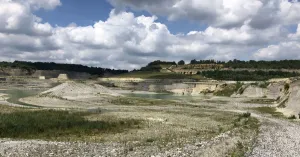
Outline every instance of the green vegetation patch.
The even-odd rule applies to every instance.
[[[251,113],[247,112],[247,113],[240,114],[236,120],[235,119],[234,124],[235,126],[240,128],[241,140],[238,141],[235,145],[236,145],[235,148],[228,153],[228,156],[235,157],[241,157],[245,156],[246,152],[249,152],[253,147],[254,143],[259,131],[259,127],[260,125],[258,119],[251,117]]]
[[[4,113],[0,113],[0,138],[22,138],[31,139],[35,138],[48,139],[57,139],[65,137],[65,138],[69,137],[94,136],[100,135],[104,133],[115,133],[124,131],[127,129],[138,127],[137,126],[142,122],[137,120],[129,119],[114,121],[90,121],[86,120],[84,116],[88,116],[88,113],[74,113],[66,111],[55,111],[51,110],[47,111],[38,111],[24,112]]]
[[[181,105],[183,104],[173,101],[166,100],[152,99],[139,98],[131,97],[120,97],[113,99],[109,101],[111,103],[115,105],[119,105],[136,106],[148,106],[170,105]]]
[[[259,70],[255,71],[241,70],[243,71],[225,70],[216,70],[214,71],[207,71],[199,72],[198,74],[208,78],[211,78],[217,80],[225,80],[244,81],[265,81],[274,78],[286,78],[299,76],[300,74],[295,72],[291,72],[275,71],[265,71]]]
[[[258,104],[272,104],[276,102],[276,100],[272,99],[252,99],[247,101],[243,102],[245,103],[249,103]]]
[[[10,113],[18,111],[22,110],[20,109],[22,108],[8,106],[6,105],[0,105],[0,113]]]
[[[5,68],[15,68],[27,70],[30,73],[34,73],[35,70],[60,70],[69,71],[80,72],[89,73],[89,74],[102,76],[103,75],[106,73],[114,74],[118,75],[117,74],[127,73],[129,71],[127,70],[119,70],[109,69],[97,67],[90,67],[82,65],[76,64],[66,64],[56,63],[50,62],[52,63],[44,62],[33,62],[19,61],[15,61],[13,62],[0,62],[0,68],[4,67]]]
[[[223,85],[223,90],[218,91],[213,94],[216,96],[225,96],[229,97],[240,89],[243,85],[242,83],[238,82],[235,84],[229,84],[229,85],[227,84]]]
[[[258,108],[253,108],[253,110],[257,111],[263,114],[269,114],[273,116],[278,118],[283,117],[285,116],[280,112],[277,112],[275,107],[256,107]]]

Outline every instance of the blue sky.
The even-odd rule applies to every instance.
[[[66,26],[72,23],[76,23],[79,26],[85,26],[92,25],[100,20],[105,21],[109,16],[110,11],[115,8],[105,0],[61,0],[62,5],[58,7],[54,10],[44,10],[44,9],[36,11],[35,14],[42,18],[43,20],[48,22],[53,25]],[[157,16],[159,17],[157,21],[163,23],[168,26],[169,30],[174,34],[183,33],[187,33],[194,29],[196,31],[203,30],[208,27],[187,19],[185,20],[169,21],[166,17],[162,16]],[[132,12],[137,16],[143,15],[148,16],[153,16],[145,11],[135,11],[129,8],[128,11]]]
[[[42,9],[37,11],[36,14],[44,20],[52,24],[53,25],[66,26],[73,22],[81,26],[85,26],[94,24],[97,21],[101,20],[105,20],[109,17],[109,13],[113,8],[107,1],[103,0],[61,0],[62,5],[58,7],[53,10],[46,10]]]

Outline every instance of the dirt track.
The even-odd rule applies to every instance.
[[[273,118],[260,118],[262,122],[259,135],[257,141],[251,154],[250,157],[296,157],[300,156],[300,150],[299,152],[300,144],[300,126],[298,123],[290,122],[287,120],[281,120]]]

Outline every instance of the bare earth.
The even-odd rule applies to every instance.
[[[272,118],[263,118],[262,120],[262,124],[260,129],[260,133],[258,137],[257,141],[251,154],[250,157],[295,157],[300,156],[300,150],[299,152],[300,144],[300,126],[298,122],[290,122],[286,120],[280,120]]]
[[[24,157],[27,156],[56,156],[60,157],[67,156],[106,156],[117,157],[121,156],[134,157],[152,156],[157,157],[216,157],[231,156],[240,143],[244,147],[253,148],[246,152],[246,156],[253,157],[267,157],[300,156],[300,122],[283,119],[278,119],[269,115],[255,112],[251,108],[264,106],[274,106],[270,104],[243,103],[248,98],[219,98],[217,97],[206,100],[203,99],[170,101],[129,98],[121,96],[114,91],[108,90],[100,86],[88,86],[80,84],[79,86],[73,83],[68,83],[42,93],[38,96],[21,99],[25,102],[47,108],[62,108],[98,111],[102,112],[86,117],[90,121],[116,119],[135,119],[144,121],[140,129],[130,129],[123,132],[114,134],[106,133],[93,137],[87,137],[84,141],[80,140],[60,141],[30,140],[0,139],[0,156]],[[238,115],[248,111],[253,112],[251,116],[258,119],[261,123],[258,135],[254,130],[236,127],[233,124]],[[86,91],[82,96],[77,90]],[[94,93],[100,90],[104,93]],[[81,99],[76,99],[79,95]]]

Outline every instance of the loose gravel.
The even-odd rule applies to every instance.
[[[258,137],[257,141],[252,152],[249,156],[250,157],[299,157],[300,155],[300,125],[296,123],[287,121],[288,120],[282,120],[270,118],[262,118],[262,124],[260,128],[260,133]]]

